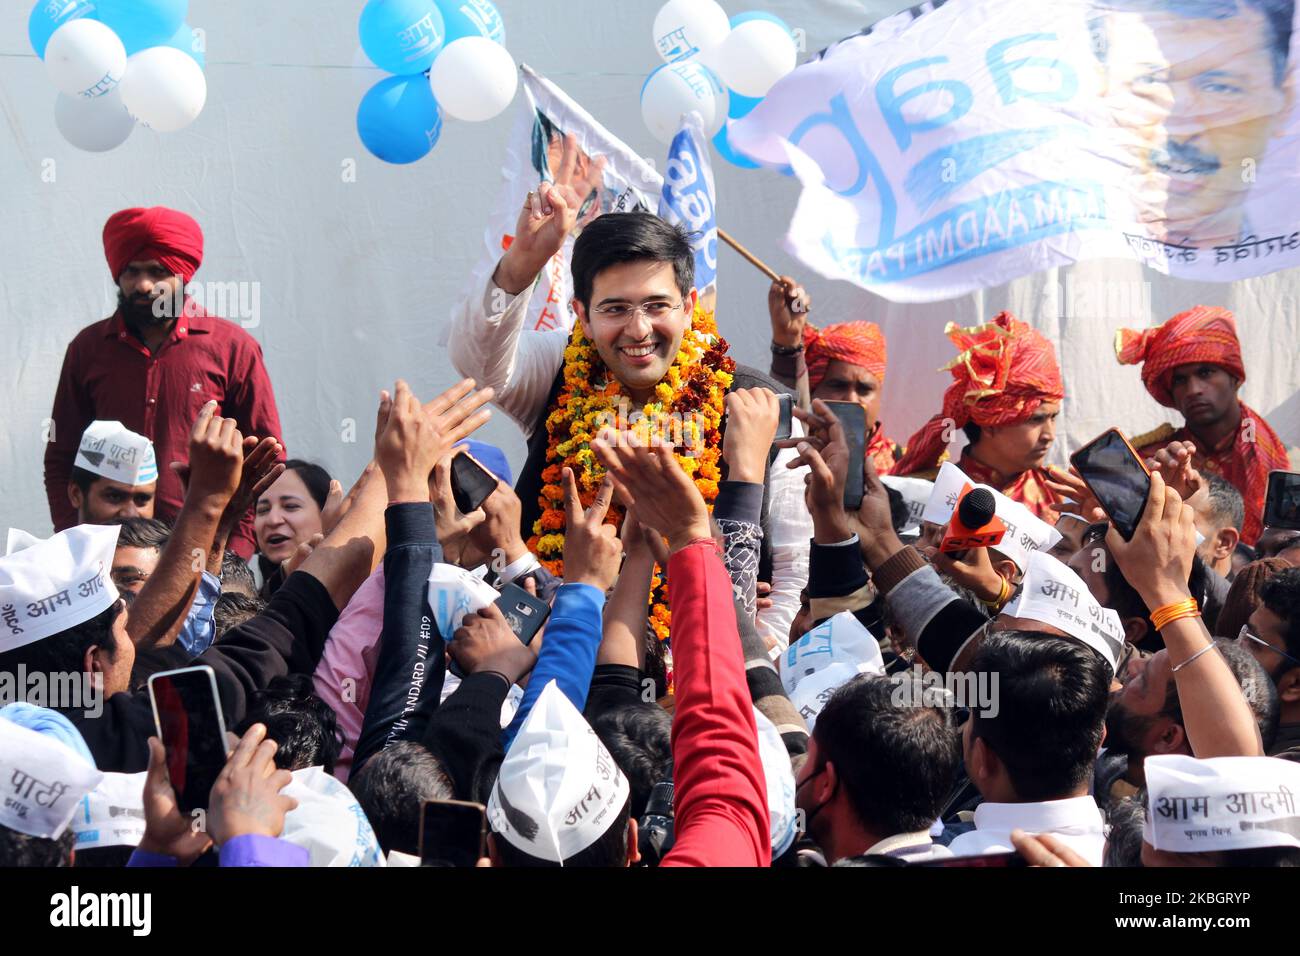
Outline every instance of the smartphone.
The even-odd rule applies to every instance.
[[[180,811],[185,814],[207,807],[211,789],[226,763],[228,746],[225,725],[213,669],[207,666],[198,666],[153,674],[147,682],[158,735],[164,746],[169,777],[177,798]]]
[[[1012,851],[977,855],[959,856],[923,862],[915,865],[923,867],[948,868],[991,868],[1025,867],[1028,865],[1024,859],[1018,852]]]
[[[550,613],[550,607],[547,602],[530,594],[520,586],[513,584],[508,584],[501,588],[499,597],[493,602],[502,613],[514,634],[526,645],[530,643],[542,627]],[[458,678],[463,679],[465,675],[455,660],[448,656],[448,670]]]
[[[1269,473],[1268,484],[1263,523],[1265,527],[1287,530],[1300,530],[1300,473],[1275,470]]]
[[[460,451],[452,460],[451,469],[451,486],[456,507],[462,514],[467,515],[479,509],[487,498],[497,489],[498,479],[464,451]]]
[[[1125,540],[1131,540],[1144,509],[1150,492],[1150,475],[1140,456],[1118,429],[1110,429],[1072,455],[1071,462],[1089,488],[1097,498],[1102,508]]]
[[[778,442],[791,438],[792,430],[792,412],[794,396],[788,393],[778,393],[779,413],[778,425],[773,441]]]
[[[867,433],[864,408],[860,404],[833,401],[826,404],[839,421],[844,432],[849,451],[848,468],[844,491],[844,507],[850,511],[857,511],[861,505],[864,495],[864,462]]]
[[[486,809],[483,804],[465,801],[447,800],[443,801],[427,801],[422,804],[419,834],[419,850],[422,866],[443,867],[475,867],[479,859],[487,855],[486,839],[487,833]]]

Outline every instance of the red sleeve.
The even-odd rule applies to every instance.
[[[74,339],[67,348],[51,414],[44,460],[44,472],[46,492],[55,532],[77,525],[77,515],[68,498],[67,488],[82,433],[94,418],[93,409],[80,383],[84,380],[78,344],[79,339]]]
[[[238,359],[229,383],[229,392],[224,406],[227,417],[234,417],[243,436],[274,437],[285,445],[271,383],[264,364],[260,347],[251,337],[244,337],[237,352]],[[244,516],[227,544],[245,560],[251,558],[256,549],[251,508],[250,513]]]
[[[731,581],[713,542],[702,540],[679,551],[670,557],[668,573],[672,614],[672,649],[676,700],[671,741],[674,761],[675,799],[675,843],[662,864],[668,866],[769,866],[771,859],[770,828],[765,781],[735,615]]]

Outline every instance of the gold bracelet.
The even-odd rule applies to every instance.
[[[1189,598],[1153,609],[1150,616],[1157,631],[1162,630],[1171,623],[1186,618],[1199,616],[1200,612],[1199,606],[1194,598]]]
[[[1001,609],[1005,604],[1010,596],[1012,588],[1008,580],[1004,577],[1000,577],[1001,584],[998,597],[993,602],[985,601],[981,602],[988,608],[996,611]]]

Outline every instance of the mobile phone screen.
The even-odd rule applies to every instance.
[[[1112,430],[1103,434],[1071,456],[1071,461],[1124,539],[1131,539],[1145,507],[1150,489],[1150,477],[1141,461],[1118,431]]]
[[[463,514],[467,515],[479,509],[487,498],[497,489],[497,479],[465,452],[461,452],[452,459],[451,481],[453,496],[457,509]]]
[[[1264,526],[1288,530],[1300,530],[1300,473],[1280,471],[1272,471],[1269,475],[1268,488],[1264,516]]]
[[[777,431],[774,436],[774,442],[782,441],[791,437],[792,427],[792,418],[793,396],[787,393],[782,393],[777,395],[779,404],[779,415]]]
[[[169,776],[182,813],[187,814],[196,809],[207,807],[210,791],[227,760],[227,742],[212,669],[208,667],[196,667],[157,674],[150,679],[149,685],[159,735],[164,745]]]
[[[421,865],[445,867],[474,867],[480,858],[486,855],[485,836],[486,811],[482,804],[458,801],[430,801],[423,804],[419,841]]]
[[[849,451],[848,470],[845,482],[844,497],[844,505],[847,510],[856,511],[861,505],[864,494],[864,476],[863,463],[865,452],[866,433],[865,410],[862,406],[855,403],[839,402],[827,402],[826,404],[839,421],[844,432]]]

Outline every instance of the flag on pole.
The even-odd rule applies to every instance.
[[[718,232],[716,212],[716,194],[707,142],[700,114],[693,111],[683,116],[681,129],[670,144],[658,213],[666,221],[683,226],[692,236],[692,243],[695,253],[695,284],[704,307],[712,312],[716,307],[718,248]]]

